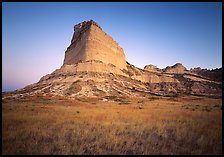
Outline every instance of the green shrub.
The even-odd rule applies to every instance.
[[[82,102],[86,102],[88,101],[84,98],[76,98],[76,100],[78,100]]]

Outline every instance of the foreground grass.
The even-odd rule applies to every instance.
[[[222,124],[221,99],[206,98],[200,97],[184,97],[173,100],[166,98],[153,99],[151,98],[140,99],[134,98],[125,98],[129,104],[121,103],[117,100],[113,102],[110,97],[107,102],[91,98],[79,98],[75,100],[67,100],[63,98],[39,97],[41,96],[18,100],[4,100],[2,106],[3,122],[3,137],[2,148],[3,154],[222,154]],[[205,106],[209,106],[209,110],[204,110]]]

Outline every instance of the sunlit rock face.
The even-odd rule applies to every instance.
[[[171,66],[167,66],[164,70],[164,72],[169,73],[183,73],[187,70],[186,67],[185,67],[180,63],[176,63],[175,65]]]
[[[162,70],[160,69],[155,66],[151,64],[150,65],[146,65],[144,68],[144,70],[155,72],[160,71]]]
[[[74,26],[74,33],[71,42],[70,46],[68,48],[65,53],[64,65],[68,65],[75,64],[82,62],[93,61],[91,70],[94,71],[94,65],[98,73],[100,70],[99,64],[94,64],[94,61],[99,63],[100,62],[107,64],[104,66],[111,65],[116,67],[114,68],[123,69],[127,69],[125,55],[123,50],[118,44],[118,43],[113,40],[109,35],[105,33],[99,25],[95,22],[91,20],[87,22],[85,21]],[[85,70],[84,66],[82,69]]]
[[[71,98],[83,96],[93,97],[116,96],[122,96],[147,97],[151,95],[170,96],[175,96],[184,94],[209,95],[222,95],[222,68],[213,70],[204,70],[199,68],[188,70],[180,63],[160,69],[151,64],[145,66],[144,69],[138,68],[126,61],[125,55],[123,50],[109,35],[105,33],[97,23],[91,20],[91,21],[80,23],[74,26],[74,31],[70,46],[66,49],[64,61],[62,66],[51,73],[44,76],[38,82],[28,86],[11,94],[6,94],[4,98],[10,97],[17,98],[28,96],[32,96],[37,94],[59,96],[65,96]]]

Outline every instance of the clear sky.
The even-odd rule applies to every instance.
[[[105,2],[96,2],[92,3],[88,2],[69,2],[65,3],[61,2],[37,3],[31,2],[25,3],[19,2],[15,3],[9,2],[3,2],[2,8],[2,91],[8,91],[22,88],[30,84],[38,82],[41,77],[52,72],[56,69],[59,69],[63,63],[65,51],[69,45],[73,34],[73,28],[75,24],[92,19],[98,23],[104,31],[112,37],[124,50],[126,56],[126,60],[137,67],[142,68],[148,64],[152,64],[160,68],[173,65],[178,62],[183,64],[188,69],[199,66],[202,68],[214,69],[222,66],[222,2],[204,2],[196,3],[170,2],[166,3],[162,2],[144,2],[139,3],[135,2],[116,2],[111,3]]]

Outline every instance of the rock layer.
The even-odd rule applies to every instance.
[[[150,95],[175,96],[181,94],[212,95],[222,96],[222,69],[217,69],[210,71],[198,69],[187,70],[182,64],[178,63],[172,66],[169,66],[164,69],[160,69],[152,65],[145,66],[144,70],[136,67],[126,61],[123,50],[110,36],[103,32],[101,27],[95,21],[89,21],[75,25],[74,32],[70,45],[65,53],[64,63],[59,70],[57,69],[52,73],[42,77],[39,82],[28,86],[15,92],[4,94],[3,98],[11,97],[15,98],[33,95],[37,94],[67,96],[65,97],[74,98],[78,96],[94,96],[98,97],[119,95],[120,96],[141,96],[146,97]]]
[[[106,64],[111,64],[115,66],[120,69],[127,69],[126,64],[126,60],[125,55],[123,50],[118,44],[118,43],[113,40],[109,35],[105,33],[97,23],[91,20],[87,22],[83,22],[77,25],[75,25],[73,37],[71,41],[71,45],[70,45],[65,53],[64,65],[71,64],[75,64],[81,62],[92,61],[90,60],[100,61]],[[98,66],[93,64],[92,66]],[[94,68],[91,69],[94,71]],[[100,69],[99,67],[96,68]]]

